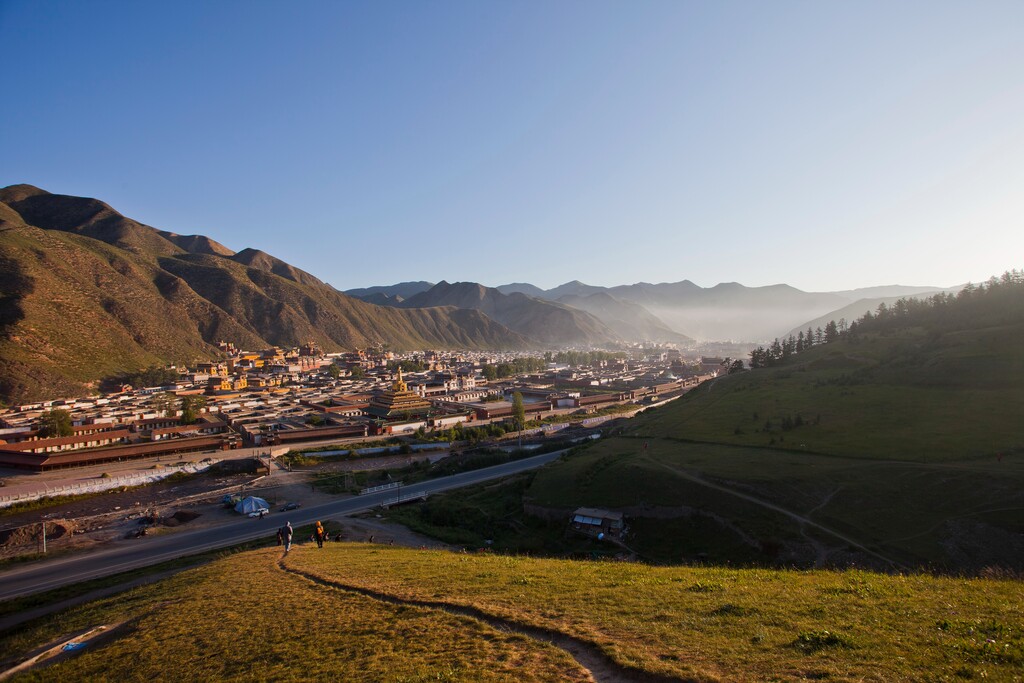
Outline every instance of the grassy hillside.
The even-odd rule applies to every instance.
[[[601,680],[782,681],[1019,680],[1024,672],[1024,602],[1018,581],[880,575],[867,572],[812,572],[664,567],[410,550],[348,543],[298,547],[282,562],[277,548],[236,555],[131,593],[80,607],[2,637],[0,647],[8,663],[39,647],[102,625],[114,627],[108,638],[53,666],[17,676],[14,680],[205,680],[558,681],[585,680],[591,671]]]
[[[872,324],[856,334],[797,354],[780,365],[723,377],[705,384],[678,401],[645,413],[622,427],[617,434],[538,474],[524,494],[526,502],[566,514],[579,505],[625,510],[634,522],[628,544],[643,557],[668,562],[708,560],[750,563],[794,563],[802,566],[862,564],[883,568],[928,566],[945,571],[977,571],[992,565],[1024,570],[1024,386],[1024,321],[1020,292],[1007,291],[972,303],[925,310],[899,324]]]
[[[1024,322],[980,329],[957,330],[937,335],[922,328],[903,329],[891,334],[874,334],[811,349],[784,365],[725,377],[703,386],[667,409],[641,420],[630,429],[630,433],[753,446],[776,446],[832,455],[935,462],[968,458],[995,458],[997,453],[1024,448],[1024,435],[1020,431],[1024,410]],[[787,417],[795,423],[798,415],[803,426],[783,430]]]
[[[555,466],[539,472],[526,494],[527,502],[568,513],[580,505],[624,510],[632,521],[628,545],[646,559],[665,562],[696,561],[795,564],[799,566],[865,564],[881,569],[926,566],[947,570],[977,571],[992,565],[1024,569],[1024,457],[936,464],[854,459],[771,449],[680,442],[671,439],[618,437],[606,440]]]
[[[221,322],[223,332],[233,333],[244,343],[260,339],[226,320],[224,316],[191,292],[168,283],[166,294],[157,286],[159,270],[144,259],[100,241],[68,232],[52,231],[4,222],[0,240],[5,262],[2,289],[7,302],[0,327],[0,397],[18,398],[45,395],[52,397],[119,370],[142,367],[161,360],[184,361],[211,356],[216,350],[202,338],[188,312],[190,308],[210,322]]]
[[[344,295],[313,276],[255,249],[248,249],[236,254],[207,238],[161,232],[123,216],[98,200],[50,194],[28,186],[13,186],[0,191],[0,226],[0,400],[25,401],[85,393],[98,378],[163,362],[187,362],[216,356],[215,343],[224,339],[248,349],[315,341],[330,352],[385,343],[398,350],[436,347],[482,349],[529,349],[533,343],[479,312],[439,308],[409,311],[375,306]]]

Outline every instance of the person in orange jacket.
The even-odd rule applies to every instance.
[[[314,534],[315,538],[318,548],[322,548],[325,536],[325,531],[321,521],[317,521],[316,524]]]

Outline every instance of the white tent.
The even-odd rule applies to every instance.
[[[265,509],[269,510],[269,506],[266,500],[258,497],[248,496],[237,503],[234,508],[235,511],[244,514],[248,514],[259,511],[261,509]]]

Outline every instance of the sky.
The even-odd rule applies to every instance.
[[[204,234],[237,251],[250,246],[271,253],[342,290],[405,281],[529,282],[546,289],[576,278],[594,286],[690,280],[704,286],[733,281],[754,287],[784,282],[810,292],[893,284],[951,286],[1024,266],[1024,1],[793,2],[603,1],[264,2],[259,0],[195,2],[0,0],[0,62],[5,65],[0,120],[0,186],[26,182],[54,193],[96,197],[141,223],[183,234]]]

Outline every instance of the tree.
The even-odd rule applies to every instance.
[[[191,424],[197,421],[199,413],[205,408],[206,402],[205,397],[196,395],[187,395],[181,397],[181,415],[180,419],[182,424]]]
[[[733,360],[729,366],[728,374],[733,374],[744,371],[744,364],[741,359]]]
[[[64,409],[54,408],[42,415],[40,419],[40,424],[39,435],[44,438],[55,437],[62,437],[71,436],[73,432],[70,412]]]
[[[154,410],[166,417],[175,417],[177,410],[177,398],[175,394],[171,392],[164,392],[154,397],[151,403]]]
[[[835,321],[830,320],[826,325],[825,330],[825,343],[832,343],[839,339],[839,332]]]
[[[327,372],[331,377],[333,379],[338,379],[341,373],[341,372],[337,365],[333,363],[327,366]]]
[[[350,374],[353,379],[359,380],[365,378],[365,372],[362,366],[358,366],[351,367]]]
[[[487,364],[483,366],[482,371],[484,378],[490,381],[497,379],[498,375],[497,368],[493,365]]]
[[[518,430],[522,430],[525,424],[525,409],[521,392],[516,391],[513,395],[512,413],[514,421]]]

